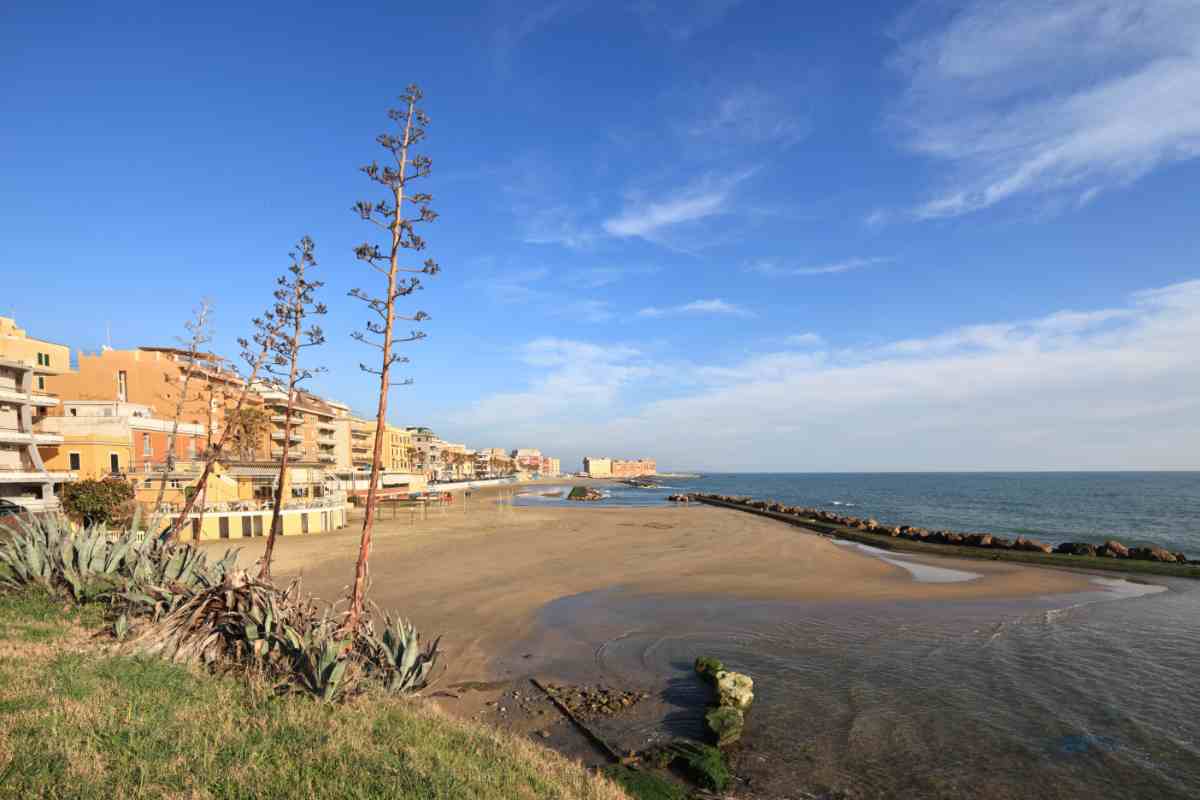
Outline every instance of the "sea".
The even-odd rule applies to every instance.
[[[1097,574],[1089,591],[1018,599],[947,602],[773,602],[728,596],[637,593],[615,586],[560,598],[543,607],[535,631],[514,647],[508,668],[531,668],[516,653],[554,654],[534,668],[598,683],[643,687],[655,698],[627,718],[607,722],[606,735],[632,748],[683,736],[702,736],[706,689],[691,671],[696,655],[713,655],[755,679],[756,696],[739,756],[736,795],[752,798],[1200,798],[1200,580],[1152,577],[1123,578]],[[1200,473],[742,474],[665,479],[659,490],[607,486],[605,504],[658,505],[672,492],[693,491],[746,495],[924,527],[1030,536],[1049,542],[1118,539],[1129,544],[1156,544],[1200,558]],[[516,501],[523,504],[564,503],[541,485]]]
[[[1113,537],[1127,544],[1156,545],[1200,558],[1200,472],[973,472],[969,473],[712,473],[695,477],[659,478],[659,489],[640,489],[612,483],[601,484],[606,497],[599,505],[662,505],[668,495],[686,492],[744,495],[875,520],[888,524],[1035,538],[1054,544],[1066,541],[1102,542]],[[524,489],[516,503],[566,505],[566,488],[542,486]]]

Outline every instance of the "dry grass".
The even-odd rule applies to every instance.
[[[79,616],[44,598],[0,598],[0,798],[284,798],[307,797],[372,798],[477,798],[625,800],[626,795],[611,782],[527,740],[449,718],[424,701],[368,695],[342,706],[316,703],[304,697],[274,697],[266,686],[202,673],[160,660],[105,654],[81,636]]]

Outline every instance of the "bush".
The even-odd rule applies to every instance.
[[[118,524],[128,522],[128,513],[134,498],[134,489],[130,483],[116,478],[106,478],[102,480],[91,479],[64,484],[62,492],[62,503],[65,511],[74,519],[88,526],[106,524]]]

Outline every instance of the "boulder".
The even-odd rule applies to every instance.
[[[1169,563],[1173,563],[1177,560],[1175,555],[1160,547],[1152,546],[1134,548],[1129,551],[1129,557],[1135,559]]]
[[[730,707],[744,711],[750,707],[754,700],[753,687],[753,681],[748,675],[726,670],[716,672],[715,679],[719,705],[723,707]]]
[[[716,738],[718,747],[725,748],[739,740],[743,732],[745,719],[743,710],[728,706],[720,706],[708,711],[705,718],[708,726]]]
[[[880,528],[880,524],[876,519],[871,518],[866,521],[866,528],[871,531],[874,531]]]
[[[1019,536],[1013,546],[1013,549],[1031,552],[1053,553],[1053,549],[1050,545],[1046,544]]]
[[[995,549],[1012,549],[1013,543],[1011,540],[1005,537],[997,536],[993,536],[992,539],[991,547]]]
[[[1098,552],[1098,548],[1093,544],[1081,542],[1066,542],[1057,546],[1054,551],[1055,553],[1079,556],[1096,556]]]
[[[1131,557],[1129,549],[1119,542],[1115,540],[1107,540],[1104,544],[1101,550],[1101,555],[1110,557],[1125,558]]]
[[[964,544],[975,547],[991,547],[993,537],[990,534],[978,533],[973,534],[968,534],[965,538]]]
[[[944,535],[944,543],[952,545],[962,545],[965,541],[965,537],[961,534],[949,532]]]

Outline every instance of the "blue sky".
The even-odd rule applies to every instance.
[[[94,351],[110,331],[114,347],[169,343],[200,296],[215,302],[219,350],[232,354],[300,235],[312,235],[325,282],[329,344],[312,355],[329,370],[312,387],[368,413],[375,388],[356,366],[374,353],[348,337],[364,316],[346,291],[377,286],[351,250],[372,233],[349,208],[373,190],[356,168],[382,155],[373,140],[402,87],[415,80],[425,89],[436,223],[424,233],[444,270],[412,304],[432,315],[407,371],[417,383],[392,393],[393,422],[425,425],[475,446],[537,446],[573,465],[582,454],[651,455],[670,468],[844,470],[1196,467],[1200,443],[1200,296],[1196,189],[1200,171],[1200,6],[1189,0],[807,4],[728,0],[559,2],[443,3],[417,16],[383,5],[211,4],[9,3],[0,19],[0,308],[37,335]]]

